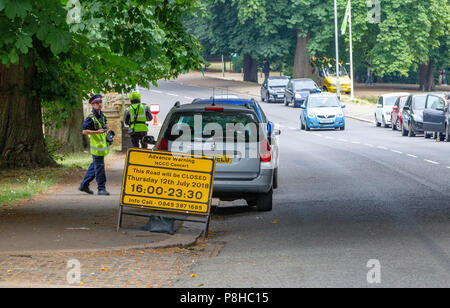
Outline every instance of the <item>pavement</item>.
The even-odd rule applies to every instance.
[[[116,233],[116,226],[125,156],[123,154],[107,163],[107,190],[112,194],[108,196],[88,195],[77,190],[82,178],[81,174],[65,183],[57,185],[47,193],[19,205],[5,207],[0,210],[0,287],[15,287],[20,286],[31,287],[54,286],[71,287],[66,278],[68,261],[74,259],[79,260],[82,266],[84,282],[80,285],[100,287],[101,286],[117,287],[138,286],[168,286],[184,265],[191,262],[183,260],[189,256],[183,248],[195,245],[203,227],[192,223],[175,222],[176,231],[174,235],[148,232],[142,229],[148,219],[144,217],[124,216],[121,231]],[[90,187],[96,192],[94,180]]]

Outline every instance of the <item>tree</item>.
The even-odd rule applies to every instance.
[[[253,0],[249,1],[241,0],[215,0],[211,1],[205,0],[203,4],[203,13],[199,19],[188,21],[190,31],[197,36],[208,53],[215,54],[227,54],[238,53],[244,55],[244,81],[258,82],[257,69],[258,65],[265,57],[269,60],[286,60],[292,54],[292,39],[295,34],[292,30],[287,28],[286,19],[279,16],[286,16],[290,14],[285,1]],[[204,34],[204,28],[208,34]]]
[[[42,131],[42,102],[52,107],[60,103],[68,108],[79,106],[81,102],[90,92],[117,91],[128,91],[137,85],[148,87],[149,83],[162,78],[173,78],[185,71],[199,66],[201,60],[198,42],[184,30],[182,21],[197,5],[196,0],[149,0],[145,1],[129,0],[97,0],[83,1],[80,20],[72,24],[67,24],[68,10],[74,7],[66,7],[67,1],[49,0],[34,1],[30,0],[0,0],[0,98],[3,102],[0,106],[0,167],[35,166],[46,166],[55,164],[46,149]]]

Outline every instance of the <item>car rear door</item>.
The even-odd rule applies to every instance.
[[[444,108],[445,104],[443,99],[441,97],[434,95],[428,95],[427,97],[425,109],[423,112],[423,122],[425,131],[444,132],[445,128],[445,111],[437,110],[439,108]]]
[[[221,110],[218,107],[217,110],[207,110],[193,113],[179,114],[174,115],[175,118],[169,126],[173,135],[170,139],[169,144],[169,151],[173,152],[212,156],[217,157],[215,175],[215,180],[251,180],[259,176],[260,172],[259,136],[260,132],[258,117],[253,110],[236,111],[234,110]],[[185,132],[194,131],[193,137],[187,138],[179,137],[181,130],[185,136]]]

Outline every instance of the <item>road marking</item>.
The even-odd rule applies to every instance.
[[[352,141],[352,144],[361,144],[361,142],[357,141]]]
[[[377,146],[377,148],[385,150],[388,150],[388,148],[383,146]]]
[[[392,152],[400,154],[403,154],[403,152],[396,150],[391,150]]]
[[[165,93],[168,95],[177,97],[180,95],[169,93]]]
[[[337,139],[340,141],[347,142],[349,140],[345,139]]]
[[[161,94],[164,92],[157,90],[151,90],[149,91],[157,93]]]
[[[425,161],[432,164],[439,165],[440,163],[430,160],[426,159],[423,160]]]
[[[187,99],[193,100],[195,98],[193,98],[186,96],[184,97]]]
[[[312,134],[319,137],[322,137],[322,135],[315,133]]]
[[[327,136],[324,138],[331,140],[336,139],[328,136]]]
[[[370,147],[374,147],[374,145],[366,143],[365,144],[365,145]]]
[[[407,156],[414,158],[419,158],[416,156],[411,154],[407,154]]]

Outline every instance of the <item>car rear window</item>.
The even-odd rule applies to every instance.
[[[270,87],[285,86],[288,84],[289,80],[287,79],[270,79],[269,81],[268,79],[268,84]]]
[[[163,137],[171,141],[177,140],[196,141],[201,140],[205,141],[210,138],[228,140],[233,140],[259,141],[260,131],[259,121],[256,114],[249,112],[213,111],[207,111],[203,112],[182,112],[174,113],[171,118]]]

